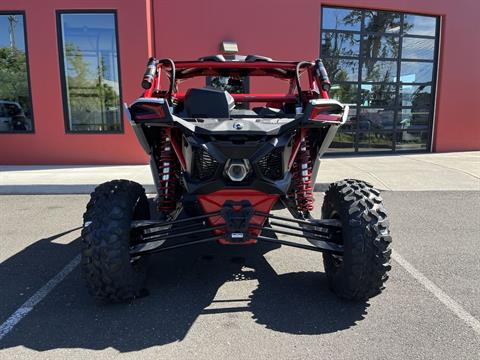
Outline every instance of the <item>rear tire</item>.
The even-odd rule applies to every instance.
[[[388,274],[391,251],[390,247],[391,239],[386,211],[379,191],[364,181],[348,179],[331,184],[325,195],[322,211],[322,218],[326,219],[333,218],[339,219],[342,223],[342,228],[344,252],[343,256],[337,256],[329,254],[324,254],[324,265],[330,288],[339,297],[351,300],[365,300],[379,294],[384,288],[384,284],[388,278]]]
[[[89,291],[96,299],[105,301],[118,302],[128,301],[140,296],[141,292],[141,287],[146,275],[146,269],[141,259],[133,262],[130,255],[131,224],[132,220],[149,218],[149,206],[143,187],[137,183],[125,180],[114,180],[98,186],[92,194],[84,216],[84,226],[82,232],[82,270]]]

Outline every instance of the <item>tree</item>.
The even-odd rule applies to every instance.
[[[13,101],[18,102],[21,106],[25,114],[31,114],[31,109],[28,82],[28,77],[25,53],[16,47],[2,47],[0,50],[0,100]]]
[[[95,71],[88,65],[79,47],[72,43],[65,43],[65,57],[67,64],[66,75],[67,85],[69,92],[69,102],[71,118],[72,123],[75,123],[77,130],[112,130],[118,128],[118,110],[119,100],[117,91],[106,79],[106,67],[104,58],[100,53],[97,59],[98,63]]]

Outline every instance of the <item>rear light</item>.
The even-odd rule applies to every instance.
[[[310,115],[308,116],[309,120],[314,121],[324,122],[335,123],[343,124],[346,120],[348,115],[349,109],[348,105],[344,105],[337,101],[332,99],[320,99],[316,100],[310,100],[311,108]]]
[[[163,116],[159,116],[158,114],[151,113],[153,114],[147,114],[137,115],[135,118],[135,120],[152,120],[156,119],[163,118]]]
[[[134,115],[134,120],[152,120],[161,119],[165,118],[165,112],[163,108],[163,106],[160,106],[156,104],[140,104],[142,105],[135,109],[136,111]]]
[[[318,107],[314,107],[310,115],[310,119],[314,121],[326,121],[341,122],[342,120],[342,113],[338,114],[332,114],[331,112],[332,110],[330,106],[322,106]]]
[[[129,106],[125,105],[126,112],[129,117],[130,121],[138,122],[147,121],[167,121],[171,118],[170,111],[164,99],[162,98],[140,98],[128,107]]]

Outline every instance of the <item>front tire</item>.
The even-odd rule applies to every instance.
[[[125,180],[114,180],[98,186],[92,194],[84,216],[84,226],[82,232],[82,270],[89,291],[96,299],[105,301],[120,302],[128,301],[140,296],[142,284],[145,278],[146,270],[142,261],[133,261],[130,255],[131,224],[132,220],[149,218],[149,206],[143,187],[137,183]]]
[[[343,238],[344,254],[340,256],[329,254],[324,254],[324,265],[330,288],[339,297],[351,300],[365,300],[379,294],[384,288],[384,284],[388,278],[388,274],[391,251],[390,247],[391,239],[386,211],[379,191],[369,184],[363,181],[348,179],[331,184],[325,195],[322,211],[322,218],[327,219],[335,218],[341,221]]]

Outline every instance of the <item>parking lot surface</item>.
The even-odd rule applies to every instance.
[[[88,195],[0,196],[0,328],[6,329],[0,341],[0,359],[102,358],[249,359],[480,359],[480,331],[475,327],[480,316],[480,193],[472,191],[429,192],[384,192],[383,196],[390,215],[396,260],[392,262],[392,271],[385,292],[365,303],[352,303],[337,299],[328,289],[320,254],[299,249],[264,245],[241,247],[225,247],[209,244],[167,252],[149,257],[148,296],[130,304],[98,305],[87,294],[76,261],[80,246],[78,228]],[[322,202],[322,194],[317,192],[317,204]]]

